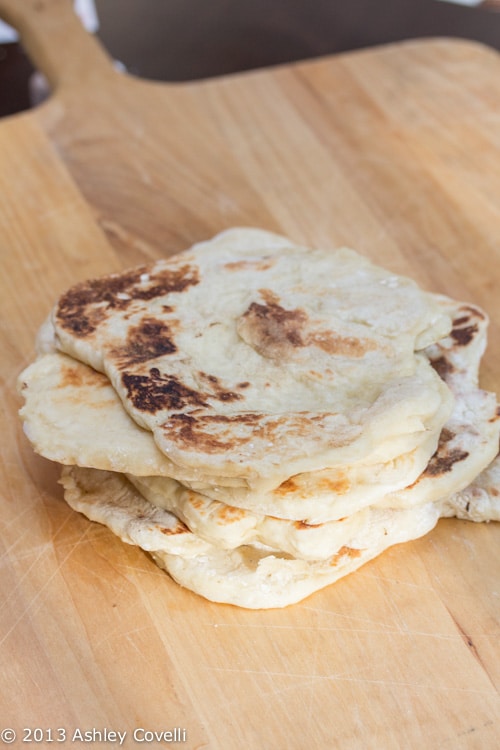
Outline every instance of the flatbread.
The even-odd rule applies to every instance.
[[[231,498],[240,491],[244,498],[248,495],[248,485],[237,478],[211,477],[212,482],[221,482],[214,485],[199,473],[189,472],[192,479],[186,480],[184,471],[158,449],[150,432],[139,426],[128,414],[107,377],[68,355],[53,351],[41,355],[19,375],[18,389],[24,400],[20,413],[26,434],[36,452],[51,460],[67,465],[78,465],[141,476],[171,477],[182,482],[192,489],[211,492],[215,498]],[[342,486],[346,494],[362,491],[363,498],[370,492],[370,497],[377,498],[389,491],[399,489],[420,474],[437,445],[439,432],[433,428],[440,422],[439,411],[435,419],[428,423],[423,443],[421,430],[389,440],[374,449],[362,465],[344,466],[337,470],[327,470],[314,474],[303,474],[299,481],[301,494],[315,492],[324,494]],[[292,494],[289,482],[281,491]],[[387,463],[380,463],[380,453],[388,457]],[[105,429],[97,429],[97,425],[106,425]]]
[[[448,498],[407,509],[380,509],[354,532],[347,543],[341,546],[328,559],[320,561],[295,559],[289,554],[267,548],[263,545],[249,544],[230,550],[207,544],[171,514],[148,503],[122,475],[75,467],[65,467],[61,478],[67,503],[92,520],[106,525],[125,542],[137,545],[150,553],[157,564],[168,572],[178,583],[212,601],[228,603],[247,608],[271,608],[288,606],[353,572],[392,546],[424,536],[435,526],[440,517],[456,516],[477,521],[500,520],[499,484],[500,478],[500,458],[497,458],[467,489]]]
[[[468,487],[454,494],[443,503],[442,515],[446,517],[456,517],[463,520],[478,522],[500,521],[500,454]]]
[[[176,257],[77,285],[62,296],[37,337],[38,358],[20,377],[19,388],[26,400],[20,414],[35,451],[66,465],[61,477],[66,502],[92,520],[104,524],[125,542],[143,548],[182,585],[211,600],[252,608],[282,607],[295,602],[350,573],[391,546],[425,535],[443,515],[484,521],[500,517],[498,497],[500,415],[495,396],[478,386],[479,363],[486,344],[487,316],[478,308],[421,291],[414,282],[383,270],[351,250],[306,250],[277,235],[249,229],[231,230]]]
[[[146,477],[128,477],[143,496],[155,505],[172,511],[203,538],[224,548],[235,548],[243,544],[258,542],[282,550],[302,559],[322,559],[332,554],[335,549],[348,542],[349,537],[365,524],[376,525],[381,509],[407,509],[435,501],[461,491],[494,459],[498,452],[500,421],[494,396],[478,389],[463,392],[457,400],[457,409],[442,433],[437,450],[420,476],[405,489],[390,493],[373,503],[359,502],[340,520],[323,519],[325,496],[312,491],[303,504],[315,514],[312,520],[288,520],[271,515],[265,515],[212,500],[202,494],[188,490],[174,480]],[[334,505],[336,497],[332,490],[330,499],[330,506]]]
[[[340,547],[329,559],[317,562],[294,559],[291,555],[257,545],[245,545],[233,550],[225,550],[212,545],[205,546],[200,554],[192,555],[197,543],[207,545],[180,523],[179,527],[168,513],[164,516],[157,516],[158,509],[146,502],[122,475],[75,467],[65,467],[61,478],[67,503],[88,517],[109,527],[126,542],[145,546],[157,564],[166,570],[177,582],[208,599],[249,608],[267,608],[282,607],[295,603],[353,571],[391,546],[423,535],[433,528],[439,517],[439,506],[431,503],[408,510],[382,510],[375,524],[367,524],[351,538],[350,545]],[[158,543],[156,551],[150,548]]]
[[[74,467],[64,468],[61,481],[65,489],[65,499],[74,508],[93,520],[104,524],[127,543],[136,544],[151,553],[154,560],[180,584],[213,601],[229,603],[248,608],[283,607],[298,601],[354,571],[389,547],[424,535],[434,527],[440,517],[453,515],[483,521],[500,519],[499,485],[500,475],[500,459],[496,459],[467,490],[440,501],[407,509],[378,511],[376,522],[363,524],[351,537],[348,544],[340,546],[330,558],[319,562],[294,559],[291,555],[256,545],[245,545],[234,550],[226,550],[207,544],[190,531],[171,514],[160,510],[143,499],[122,475]]]
[[[410,541],[426,534],[434,527],[439,518],[439,509],[432,503],[409,510],[387,511],[385,524],[370,529],[352,541],[360,547],[342,547],[329,559],[317,562],[295,559],[282,553],[269,552],[250,545],[227,551],[214,548],[211,554],[187,559],[161,551],[151,553],[154,560],[161,567],[179,584],[214,602],[227,603],[250,609],[278,608],[297,603],[313,593],[332,584],[356,570],[394,545]]]
[[[106,376],[64,354],[54,352],[41,355],[20,374],[17,387],[25,402],[19,412],[23,422],[25,432],[35,451],[47,458],[65,465],[78,465],[119,472],[129,471],[136,475],[150,474],[175,476],[175,466],[156,446],[150,432],[140,427],[125,411],[114,389]],[[105,429],[97,428],[105,425]]]
[[[388,494],[379,504],[386,507],[405,507],[442,498],[465,488],[493,461],[498,452],[500,425],[500,411],[495,394],[483,390],[478,387],[479,362],[486,345],[487,315],[477,306],[462,304],[455,311],[453,326],[451,334],[426,350],[427,356],[455,396],[455,407],[441,434],[437,451],[420,477],[404,490]]]
[[[150,434],[140,428],[127,416],[105,376],[61,354],[43,356],[24,373],[26,403],[22,411],[31,410],[26,429],[36,449],[40,449],[39,440],[43,443],[42,452],[51,458],[66,463],[80,463],[82,457],[104,463],[106,468],[121,472],[136,465],[143,471],[167,460],[156,448]],[[183,486],[177,481],[146,477],[141,485],[140,477],[128,476],[147,499],[157,506],[172,511],[205,540],[230,549],[251,542],[259,542],[305,559],[326,558],[341,546],[367,518],[368,512],[356,512],[358,506],[352,503],[347,517],[337,523],[308,523],[304,520],[289,521],[246,511],[212,500]],[[341,481],[336,486],[331,472],[319,472],[318,477],[310,476],[307,503],[320,507],[329,494],[334,499],[335,491],[342,500]],[[364,467],[365,481],[358,489],[359,495],[365,488],[368,498],[372,490],[370,484],[379,466]],[[400,460],[399,480],[402,484],[409,478],[402,469],[414,469],[404,460]],[[351,473],[346,466],[342,473],[343,481],[352,481],[360,474]],[[47,389],[47,384],[54,378],[55,387]],[[44,387],[36,388],[40,381]],[[106,429],[97,428],[102,424]]]
[[[123,475],[116,473],[73,467],[63,467],[60,480],[64,490],[65,501],[75,510],[84,514],[88,519],[105,525],[125,543],[138,546],[147,551],[160,549],[171,554],[188,557],[206,553],[213,547],[191,532],[184,523],[173,514],[151,504],[132,488]]]
[[[276,517],[281,512],[279,491],[271,494],[274,501],[270,515],[262,515],[213,500],[200,493],[187,490],[175,481],[156,477],[129,478],[142,495],[157,506],[167,508],[183,519],[190,528],[207,540],[226,548],[234,548],[247,543],[258,542],[280,549],[302,559],[324,559],[340,546],[348,543],[350,536],[367,522],[375,526],[379,508],[407,508],[438,500],[461,491],[474,480],[476,476],[492,462],[498,452],[500,421],[495,395],[477,388],[477,375],[486,337],[487,320],[480,309],[456,304],[453,333],[428,351],[428,356],[440,370],[455,397],[454,410],[441,434],[437,450],[420,476],[399,492],[389,492],[375,503],[371,503],[369,490],[365,500],[347,506],[339,486],[330,485],[330,496],[319,491],[325,472],[310,476],[309,493],[304,492],[302,503],[303,512],[314,512],[313,519],[291,521]],[[330,508],[336,504],[346,515],[338,522],[322,518],[325,507]]]
[[[267,232],[233,229],[180,255],[129,271],[76,285],[60,298],[53,315],[57,348],[107,374],[129,414],[140,425],[152,431],[158,447],[173,463],[185,469],[184,480],[204,478],[242,477],[253,487],[260,479],[275,487],[295,473],[362,461],[391,438],[420,433],[420,443],[438,412],[443,426],[453,405],[444,385],[424,357],[414,353],[448,334],[452,321],[435,296],[424,292],[412,281],[379,268],[352,250],[308,250]]]
[[[184,487],[178,482],[147,477],[135,477],[127,475],[129,482],[154,506],[168,509],[181,519],[195,533],[218,548],[229,550],[246,545],[261,545],[303,560],[322,560],[330,557],[342,546],[346,545],[353,536],[366,525],[375,526],[386,517],[385,510],[375,506],[365,507],[337,520],[313,523],[300,520],[290,520],[270,515],[264,515],[216,501]],[[314,493],[310,498],[311,504],[315,498]]]
[[[491,461],[497,450],[499,426],[496,416],[496,398],[477,388],[479,363],[486,343],[487,318],[480,309],[469,305],[448,302],[453,312],[454,323],[451,335],[424,351],[456,396],[453,412],[441,436],[438,451],[427,468],[432,451],[437,447],[437,436],[431,432],[428,445],[418,454],[404,454],[384,465],[369,464],[294,476],[273,492],[263,496],[238,488],[207,487],[199,493],[158,475],[163,471],[175,473],[175,466],[156,448],[149,432],[140,428],[129,418],[106,377],[69,357],[58,353],[43,356],[23,373],[21,379],[25,404],[21,412],[29,437],[37,450],[52,460],[126,473],[144,495],[155,504],[175,513],[204,538],[223,547],[236,547],[251,541],[259,541],[306,559],[329,556],[337,540],[345,538],[346,529],[359,521],[358,511],[378,502],[388,507],[406,507],[438,498],[463,488]],[[334,520],[347,517],[350,523],[330,524]],[[101,423],[107,425],[105,430],[95,429]],[[293,522],[278,520],[291,517]],[[239,508],[233,507],[235,497]]]

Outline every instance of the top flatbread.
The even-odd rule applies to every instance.
[[[250,486],[263,479],[272,488],[293,474],[356,462],[379,450],[378,461],[387,460],[380,447],[397,436],[417,435],[417,444],[427,438],[428,425],[439,412],[438,431],[452,411],[452,397],[424,356],[414,353],[445,336],[451,330],[451,318],[436,296],[422,292],[414,282],[377,267],[351,250],[327,251],[298,248],[284,238],[257,230],[231,230],[178,256],[75,286],[60,298],[53,315],[57,348],[107,374],[129,414],[138,424],[152,431],[158,447],[174,464],[184,468],[184,478],[243,478]]]

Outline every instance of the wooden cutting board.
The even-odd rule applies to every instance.
[[[115,72],[94,39],[83,32],[62,0],[0,0],[0,12],[20,29],[28,51],[55,87],[53,96],[42,108],[0,122],[0,327],[2,394],[2,431],[0,515],[0,729],[14,728],[19,748],[28,728],[43,730],[41,747],[66,735],[65,747],[82,747],[84,732],[95,731],[93,747],[117,746],[109,732],[127,732],[125,747],[326,749],[498,748],[500,740],[500,526],[444,520],[426,538],[394,549],[337,584],[286,610],[250,611],[210,603],[178,587],[143,554],[64,506],[57,482],[58,468],[33,454],[17,418],[16,376],[33,355],[33,337],[56,296],[74,281],[179,250],[228,226],[245,224],[280,231],[299,241],[333,247],[345,242],[388,267],[412,276],[429,289],[483,305],[491,315],[490,342],[482,373],[483,386],[500,392],[499,302],[500,210],[500,61],[492,50],[457,40],[419,41],[181,86],[144,82]],[[159,739],[133,730],[174,731],[179,733]]]

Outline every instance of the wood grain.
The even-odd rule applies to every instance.
[[[500,225],[499,117],[500,67],[497,55],[483,47],[447,40],[416,42],[179,87],[141,81],[107,71],[105,55],[94,56],[95,46],[63,12],[57,34],[74,50],[77,79],[57,73],[64,56],[50,42],[57,2],[0,2],[0,10],[19,25],[39,67],[48,62],[55,88],[52,100],[35,111],[0,123],[0,204],[2,432],[0,518],[0,609],[1,722],[22,734],[23,726],[105,728],[128,732],[126,747],[134,747],[132,729],[187,729],[186,747],[224,750],[231,747],[395,750],[428,747],[494,750],[500,737],[500,587],[500,527],[446,520],[422,540],[391,550],[350,577],[287,610],[255,612],[211,604],[175,585],[142,554],[65,507],[57,482],[57,467],[33,455],[17,419],[16,377],[33,355],[33,337],[58,293],[75,280],[176,251],[225,227],[242,223],[282,231],[300,241],[332,247],[344,242],[399,272],[409,273],[428,288],[484,305],[491,316],[490,341],[482,375],[485,386],[500,391],[498,270]]]

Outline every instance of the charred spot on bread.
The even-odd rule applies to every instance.
[[[212,374],[208,374],[201,371],[198,374],[199,378],[206,383],[210,390],[209,396],[223,402],[231,402],[239,400],[243,398],[242,395],[234,391],[226,388],[218,377]]]
[[[142,318],[139,324],[130,328],[124,346],[113,349],[110,354],[120,367],[130,367],[135,364],[143,363],[156,358],[176,352],[177,348],[173,340],[171,328],[165,322],[150,316]]]
[[[72,287],[60,297],[56,311],[56,318],[59,325],[79,338],[88,337],[113,311],[124,310],[136,300],[149,301],[167,294],[183,292],[188,288],[199,283],[198,267],[184,264],[177,267],[170,265],[167,269],[144,265],[128,271],[82,282]]]
[[[471,342],[478,332],[478,324],[473,324],[462,328],[460,327],[455,328],[451,331],[450,335],[458,346],[465,346]]]
[[[126,372],[122,373],[122,382],[134,407],[140,411],[152,413],[165,409],[180,411],[187,407],[198,406],[208,407],[204,394],[183,384],[176,376],[161,374],[158,368],[151,368],[148,375]]]

